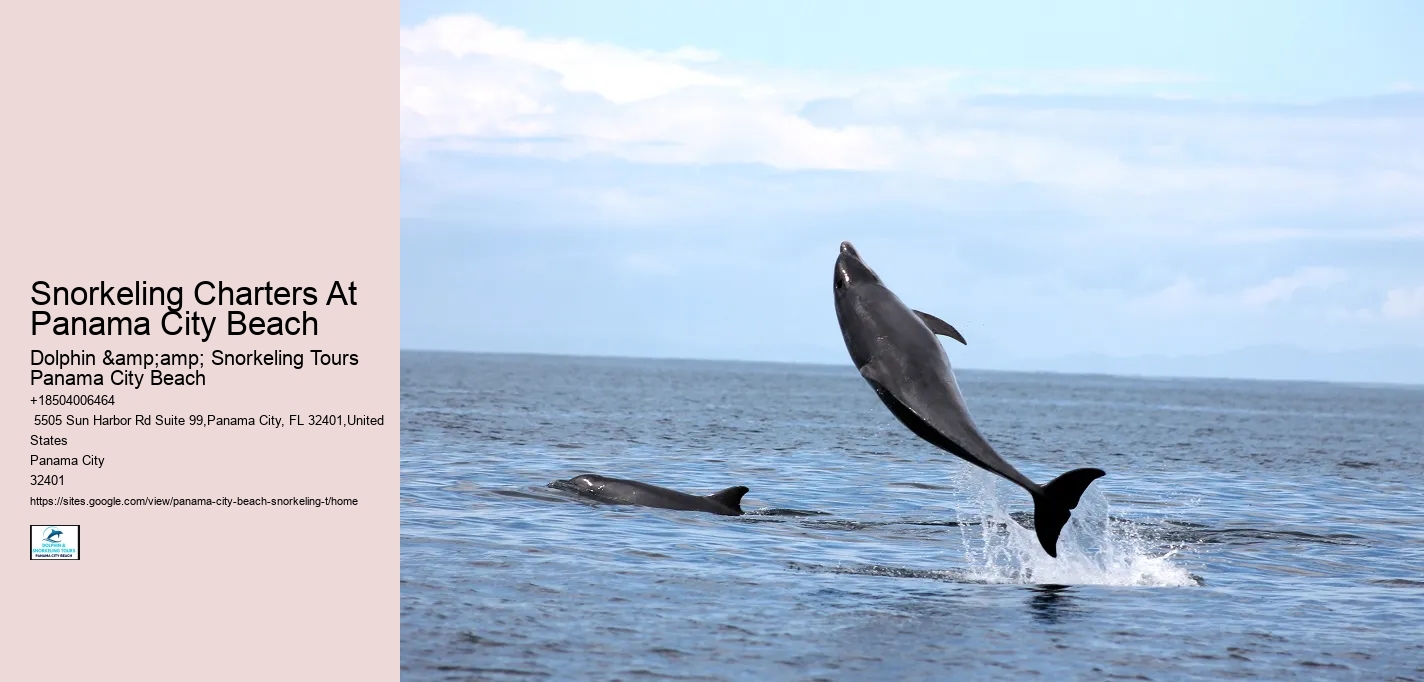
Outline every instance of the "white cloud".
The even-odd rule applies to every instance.
[[[1219,236],[1216,242],[1222,244],[1247,244],[1298,241],[1337,241],[1346,240],[1358,242],[1391,242],[1424,240],[1424,225],[1405,224],[1389,226],[1357,225],[1344,230],[1336,229],[1314,229],[1291,227],[1245,227]]]
[[[1424,317],[1424,285],[1411,289],[1405,288],[1393,289],[1387,292],[1386,299],[1381,308],[1383,315],[1390,318],[1403,319]]]
[[[1293,274],[1275,277],[1265,282],[1234,293],[1204,290],[1191,278],[1182,276],[1166,287],[1133,299],[1128,304],[1129,309],[1140,314],[1173,317],[1206,313],[1215,314],[1233,314],[1254,313],[1265,307],[1290,301],[1299,291],[1312,289],[1324,290],[1347,280],[1347,274],[1343,269],[1332,267],[1306,267],[1296,270]]]
[[[862,128],[822,128],[794,114],[803,101],[775,86],[685,65],[716,61],[717,53],[690,47],[663,54],[569,40],[537,40],[474,16],[443,17],[401,32],[402,142],[407,151],[421,150],[423,144],[455,144],[475,153],[529,155],[560,159],[600,153],[651,164],[760,163],[780,168],[873,169],[888,167],[884,138]],[[521,140],[538,142],[529,146],[511,145]]]
[[[535,40],[514,28],[500,27],[474,14],[438,18],[414,28],[401,30],[402,52],[415,56],[442,54],[459,58],[475,55],[535,66],[559,74],[561,85],[570,92],[597,94],[615,103],[629,103],[654,97],[683,88],[702,85],[734,86],[738,81],[682,66],[681,61],[715,61],[717,53],[688,47],[665,55],[627,50],[614,46],[587,43],[579,40]]]
[[[1130,69],[1045,72],[987,72],[937,68],[848,73],[774,68],[728,62],[713,50],[690,46],[660,53],[568,38],[536,37],[473,15],[457,15],[401,29],[401,141],[404,157],[419,160],[426,151],[454,150],[476,156],[565,160],[604,156],[640,164],[693,166],[752,163],[785,170],[835,170],[899,175],[931,201],[944,194],[939,182],[1036,187],[1083,216],[1135,219],[1162,232],[1182,225],[1196,235],[1223,224],[1214,240],[1269,241],[1315,237],[1304,228],[1276,227],[1262,218],[1327,213],[1384,217],[1359,221],[1361,239],[1418,238],[1417,218],[1424,210],[1424,139],[1418,132],[1421,114],[1395,103],[1367,116],[1368,100],[1352,109],[1225,103],[1143,96],[1191,80],[1189,75]]]
[[[1135,312],[1141,313],[1174,315],[1192,312],[1207,303],[1209,297],[1198,290],[1197,286],[1189,278],[1179,277],[1176,281],[1164,288],[1131,301],[1128,307]]]
[[[1275,278],[1261,285],[1248,289],[1241,294],[1240,300],[1249,307],[1260,307],[1276,302],[1289,300],[1298,290],[1327,288],[1346,279],[1344,271],[1337,268],[1323,267],[1310,267],[1302,269],[1291,275]]]

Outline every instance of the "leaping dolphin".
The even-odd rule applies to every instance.
[[[922,439],[965,460],[1016,483],[1031,494],[1034,504],[1035,533],[1045,552],[1056,558],[1056,541],[1087,486],[1106,472],[1095,468],[1074,469],[1040,487],[1005,461],[978,431],[969,414],[937,334],[967,343],[957,330],[937,317],[908,308],[863,261],[850,242],[842,242],[834,273],[834,297],[837,316],[849,354],[862,375],[896,418]]]
[[[624,504],[690,511],[699,511],[731,516],[742,515],[740,501],[749,489],[744,486],[735,486],[707,496],[698,496],[633,480],[619,479],[590,474],[583,474],[570,479],[551,482],[548,487],[563,490],[611,504]]]

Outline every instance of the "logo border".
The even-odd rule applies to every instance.
[[[81,560],[81,547],[79,538],[82,536],[82,527],[78,524],[30,524],[29,529],[29,535],[27,539],[27,545],[30,549],[29,554],[29,560],[34,561],[52,561],[56,559],[35,559],[33,549],[34,528],[38,527],[43,528],[49,526],[72,526],[76,529],[75,552],[75,557],[72,559],[58,559],[61,560],[70,560],[77,561]]]

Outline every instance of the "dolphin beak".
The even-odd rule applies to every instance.
[[[847,241],[843,241],[840,246],[840,253],[836,261],[835,274],[835,285],[837,289],[856,283],[880,283],[880,279],[863,261],[853,245]]]
[[[852,244],[847,241],[842,241],[840,247],[840,254],[836,260],[835,277],[837,288],[850,285],[852,281],[852,271],[860,262],[859,256]]]

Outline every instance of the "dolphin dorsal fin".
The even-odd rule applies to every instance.
[[[741,512],[740,503],[741,499],[750,489],[744,486],[733,486],[713,494],[706,496],[710,499],[736,511]]]
[[[962,344],[967,345],[967,342],[959,332],[951,325],[937,317],[921,311],[915,310],[914,311],[933,333],[951,338],[958,341]]]

